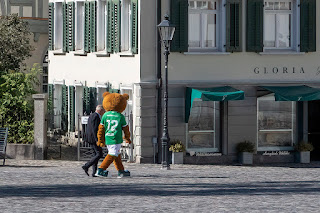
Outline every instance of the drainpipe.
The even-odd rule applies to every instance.
[[[153,143],[154,153],[154,163],[160,163],[159,152],[156,155],[156,146],[158,145],[157,150],[161,150],[162,121],[162,87],[161,66],[161,44],[159,40],[159,35],[158,31],[157,26],[161,21],[161,0],[156,0],[156,5],[157,23],[155,24],[156,30],[156,49],[157,55],[156,53],[156,58],[157,82],[157,122],[156,126],[157,130],[157,136],[156,134],[157,140],[157,144]]]

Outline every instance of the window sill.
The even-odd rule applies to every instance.
[[[265,52],[259,52],[260,55],[303,55],[306,53],[304,52],[288,51],[267,51]]]
[[[97,52],[95,53],[96,57],[110,57],[110,54],[105,51],[99,51],[101,52]]]
[[[81,50],[79,51],[75,51],[72,53],[76,56],[87,56],[87,53]]]
[[[117,54],[121,56],[119,57],[134,57],[134,55],[131,51],[128,51],[124,52],[120,52]]]
[[[185,52],[182,54],[187,55],[229,55],[232,53],[228,52]]]
[[[61,50],[54,50],[53,53],[55,55],[66,55],[66,52],[64,52],[60,49]]]

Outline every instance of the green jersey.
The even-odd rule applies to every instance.
[[[127,126],[127,124],[124,115],[121,114],[121,113],[114,111],[109,111],[103,114],[101,121],[101,124],[104,125],[105,131],[105,144],[108,145],[120,144],[123,142],[122,129],[123,127]]]

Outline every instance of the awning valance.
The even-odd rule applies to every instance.
[[[274,93],[275,95],[275,100],[278,101],[305,101],[320,100],[320,89],[302,85],[298,86],[259,86]]]
[[[194,99],[199,98],[203,101],[220,101],[239,100],[243,100],[244,98],[244,92],[242,91],[229,86],[222,86],[224,87],[203,88],[191,88],[187,87],[186,91],[185,108],[185,120],[186,124],[188,122],[192,106]]]

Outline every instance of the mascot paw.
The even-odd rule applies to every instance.
[[[105,147],[105,144],[101,142],[97,141],[99,142],[96,143],[98,147]]]

